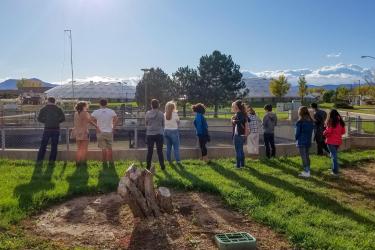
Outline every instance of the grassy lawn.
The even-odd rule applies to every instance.
[[[297,247],[307,249],[375,249],[375,235],[374,190],[361,190],[340,179],[333,179],[326,173],[331,163],[327,157],[313,157],[312,158],[312,178],[308,180],[299,179],[297,175],[300,170],[300,159],[296,157],[270,160],[247,160],[247,168],[239,172],[234,169],[234,163],[232,159],[215,160],[207,165],[195,160],[182,161],[183,166],[168,166],[166,173],[158,170],[155,180],[157,184],[184,190],[194,190],[212,193],[220,196],[226,204],[279,231],[285,233],[289,240]],[[59,248],[49,243],[26,235],[17,227],[17,223],[31,214],[35,213],[48,206],[79,195],[108,192],[116,189],[118,181],[130,162],[116,162],[116,168],[103,168],[99,163],[91,161],[88,168],[76,168],[73,163],[58,162],[55,167],[46,165],[41,167],[35,166],[29,161],[14,161],[1,159],[0,164],[0,249],[38,249]],[[355,168],[369,160],[375,160],[375,150],[340,153],[340,163]]]
[[[375,105],[363,105],[361,106],[356,105],[352,106],[355,108],[351,109],[342,109],[340,108],[339,110],[351,112],[367,114],[375,114]],[[329,109],[333,108],[334,103],[322,103],[318,105],[324,109]]]

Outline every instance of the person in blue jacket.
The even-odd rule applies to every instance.
[[[204,115],[206,108],[203,103],[198,103],[192,106],[192,110],[196,113],[194,121],[194,125],[196,129],[196,135],[198,136],[200,149],[201,149],[201,156],[202,154],[201,160],[208,162],[207,151],[206,143],[210,141],[210,138],[208,132],[208,125]]]
[[[313,120],[311,116],[307,107],[305,106],[301,106],[298,111],[299,120],[297,121],[295,131],[295,137],[297,146],[301,157],[304,170],[299,176],[301,177],[308,178],[310,177],[310,163],[309,150],[311,146],[312,136],[314,125]]]

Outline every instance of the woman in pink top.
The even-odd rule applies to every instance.
[[[90,123],[98,129],[96,124],[91,121],[91,117],[88,111],[88,103],[81,101],[76,104],[75,109],[76,111],[74,115],[74,126],[72,134],[76,141],[77,146],[76,159],[77,166],[84,164],[86,165],[89,140],[89,132],[88,127]]]
[[[337,152],[339,147],[342,143],[342,135],[345,134],[345,124],[342,118],[336,109],[332,109],[329,114],[327,118],[326,124],[326,128],[323,134],[326,138],[326,140],[325,141],[329,149],[332,161],[332,175],[337,175],[338,173],[338,165]]]

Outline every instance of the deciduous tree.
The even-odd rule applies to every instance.
[[[305,76],[300,76],[298,81],[299,91],[299,96],[301,97],[301,101],[302,103],[304,102],[304,98],[308,93],[308,89],[307,82],[305,78]]]
[[[289,85],[287,78],[284,76],[286,75],[281,75],[276,79],[271,79],[269,87],[271,93],[276,97],[280,98],[286,95],[288,92],[290,88],[290,83]]]

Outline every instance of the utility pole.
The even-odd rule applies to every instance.
[[[70,29],[65,30],[63,31],[66,32],[69,34],[70,42],[70,50],[71,72],[71,77],[72,93],[72,99],[76,98],[75,97],[74,88],[74,80],[73,63],[73,58],[72,41],[72,30]]]
[[[148,109],[147,102],[147,81],[144,81],[145,89],[145,103],[144,101],[145,105],[145,112],[147,112],[147,107]],[[145,80],[145,74],[150,72],[150,69],[142,68],[144,69],[140,69],[144,72],[143,80]]]

